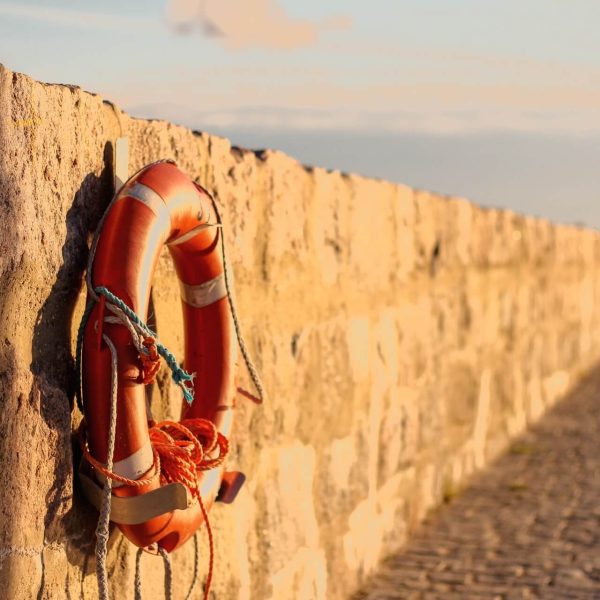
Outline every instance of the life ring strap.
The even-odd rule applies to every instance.
[[[143,523],[163,514],[169,513],[177,509],[186,509],[191,501],[190,495],[186,486],[180,483],[171,483],[141,495],[129,497],[120,497],[111,495],[110,520],[118,524],[135,525]],[[79,470],[79,478],[84,495],[97,510],[101,508],[103,488],[91,478]]]

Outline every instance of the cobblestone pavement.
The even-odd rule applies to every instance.
[[[600,599],[600,369],[582,382],[574,392],[551,411],[529,432],[516,441],[507,452],[489,468],[473,479],[462,493],[428,517],[401,552],[385,561],[378,572],[356,596],[354,600],[487,598],[494,599]]]

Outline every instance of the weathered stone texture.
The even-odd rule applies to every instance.
[[[401,551],[385,560],[374,577],[370,578],[352,600],[437,600],[492,599],[597,600],[600,596],[600,510],[597,505],[600,494],[600,410],[600,369],[596,368],[532,428],[510,445],[510,449],[489,468],[472,478],[467,489],[456,496],[449,491],[446,505],[433,511]]]
[[[3,405],[0,414],[0,589],[6,598],[92,598],[96,596],[93,550],[96,515],[80,495],[72,473],[79,456],[70,437],[81,416],[73,409],[71,372],[76,327],[83,307],[83,275],[89,239],[111,195],[110,146],[119,135],[129,135],[132,171],[158,158],[171,158],[214,193],[223,211],[230,261],[235,273],[237,302],[246,335],[269,396],[259,409],[240,398],[230,465],[247,473],[250,479],[233,506],[216,506],[211,515],[217,542],[216,598],[336,599],[348,596],[384,554],[398,547],[431,506],[499,452],[511,438],[543,413],[600,355],[599,295],[600,237],[595,232],[472,205],[464,199],[443,197],[397,185],[303,166],[277,151],[254,152],[232,147],[228,141],[166,123],[133,119],[100,98],[73,87],[42,84],[0,67],[0,397]],[[177,281],[166,254],[159,264],[152,298],[162,341],[181,356],[182,342]],[[132,598],[134,549],[114,530],[108,561],[116,598]],[[152,396],[155,415],[177,417],[179,398],[163,372]],[[145,598],[163,597],[161,560],[146,555],[142,563]],[[191,578],[193,551],[188,546],[174,554],[176,597],[183,597]],[[202,574],[207,566],[206,540],[202,534]]]

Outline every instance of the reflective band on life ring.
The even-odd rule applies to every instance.
[[[156,216],[168,216],[168,211],[166,205],[160,196],[150,188],[140,183],[135,183],[128,191],[127,196],[120,196],[116,199],[121,199],[125,197],[133,198],[141,202],[155,213]]]
[[[109,208],[98,236],[91,276],[93,289],[106,288],[146,322],[153,274],[161,249],[167,245],[180,283],[183,313],[185,354],[183,368],[193,374],[194,401],[190,407],[184,403],[181,417],[187,420],[204,419],[211,421],[223,436],[228,437],[231,429],[233,410],[222,411],[222,406],[231,406],[234,392],[233,381],[236,342],[229,308],[220,243],[222,231],[216,220],[210,196],[171,162],[158,162],[143,168],[124,185]],[[140,496],[162,487],[158,477],[148,477],[153,471],[154,459],[149,434],[144,387],[144,366],[128,329],[105,308],[104,302],[98,302],[92,310],[83,334],[82,367],[82,387],[89,454],[97,463],[106,464],[111,390],[111,359],[109,349],[101,341],[101,335],[108,336],[116,348],[118,369],[117,414],[113,472],[127,479],[146,480],[145,485],[113,484],[113,495],[120,498]],[[120,529],[132,542],[141,547],[157,544],[170,552],[185,542],[204,521],[199,502],[191,498],[186,510],[178,509],[138,522],[135,515],[127,514],[127,522],[119,523]],[[223,475],[223,467],[217,462],[213,470],[198,472],[198,487],[205,507],[209,510],[216,498]],[[156,515],[153,508],[145,514]]]
[[[222,274],[215,278],[199,285],[189,285],[180,281],[181,300],[194,307],[201,308],[209,305],[227,296],[224,275]]]
[[[148,470],[148,465],[152,465],[153,461],[153,450],[150,442],[149,442],[131,455],[113,464],[112,472],[124,478],[136,480],[141,478]],[[97,478],[104,483],[104,476],[97,473]],[[117,488],[122,484],[115,480],[112,485]]]

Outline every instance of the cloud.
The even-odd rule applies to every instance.
[[[167,19],[177,30],[185,32],[196,30],[202,31],[205,35],[219,39],[226,48],[237,50],[249,48],[287,49],[309,46],[316,43],[321,32],[325,30],[347,29],[351,23],[349,17],[341,16],[333,16],[321,21],[311,21],[291,18],[277,0],[169,0],[167,7]]]
[[[378,133],[411,132],[447,133],[504,130],[531,132],[558,132],[580,134],[600,131],[600,87],[574,88],[568,85],[543,86],[500,86],[443,84],[433,85],[390,84],[344,87],[330,81],[311,86],[302,80],[294,84],[268,87],[256,86],[242,95],[232,95],[229,88],[220,89],[203,87],[197,96],[172,90],[171,102],[161,102],[160,89],[155,96],[144,95],[144,104],[133,94],[123,102],[125,108],[140,116],[162,118],[205,130],[245,129],[286,130],[330,130]],[[182,96],[188,99],[184,105],[179,102]]]
[[[23,5],[15,3],[3,2],[0,6],[0,14],[9,17],[31,20],[63,27],[111,30],[123,30],[127,31],[134,27],[142,26],[156,28],[157,24],[156,20],[149,17],[106,14],[84,10],[59,8],[50,6],[36,5]]]

